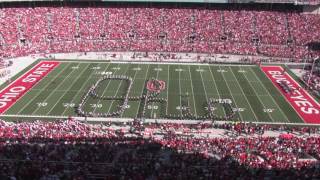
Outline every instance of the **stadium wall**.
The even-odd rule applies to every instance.
[[[320,5],[315,6],[309,5],[307,5],[303,7],[303,9],[304,13],[309,14],[316,14],[320,15]]]

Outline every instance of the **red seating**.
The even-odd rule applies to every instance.
[[[256,179],[260,176],[279,179],[287,178],[294,179],[298,177],[319,177],[319,172],[316,164],[320,157],[320,139],[317,133],[317,128],[305,128],[287,127],[292,131],[299,133],[313,132],[314,137],[305,137],[297,135],[287,134],[276,136],[254,136],[255,132],[267,130],[283,131],[284,127],[271,127],[240,123],[236,124],[230,123],[213,125],[207,124],[190,125],[178,124],[151,124],[143,126],[143,130],[138,130],[141,124],[130,123],[122,128],[117,126],[118,130],[108,124],[86,124],[73,120],[50,122],[43,121],[16,123],[8,123],[0,120],[0,177],[22,176],[27,179],[44,176],[64,177],[66,173],[70,177],[83,177],[78,179],[88,179],[88,175],[96,174],[114,178],[111,179],[129,179],[144,179],[152,177],[173,179],[176,175],[196,178],[203,177],[220,177],[224,179],[235,176],[252,179]],[[236,136],[238,138],[222,135],[225,137],[208,137],[198,136],[201,131],[209,131],[213,128],[218,128],[233,132],[246,133],[245,137]],[[151,139],[143,139],[139,133],[150,133]],[[137,134],[130,132],[128,125],[137,130]],[[175,132],[185,132],[182,136]],[[252,173],[253,169],[260,173]],[[149,174],[149,172],[156,172],[155,174]]]
[[[3,8],[0,20],[0,50],[4,57],[13,57],[39,53],[52,53],[86,51],[161,51],[184,52],[220,53],[247,55],[263,55],[275,57],[303,59],[311,53],[315,56],[320,53],[306,50],[305,45],[310,42],[320,40],[320,19],[318,15],[307,15],[294,11],[288,12],[248,10],[218,9],[163,8],[125,7],[83,7],[67,7]]]

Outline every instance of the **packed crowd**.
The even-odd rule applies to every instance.
[[[186,139],[178,137],[169,138],[160,140],[160,143],[183,152],[201,152],[206,156],[213,155],[217,155],[221,158],[231,156],[236,159],[239,163],[252,168],[259,168],[270,169],[274,168],[279,169],[300,168],[310,163],[315,162],[319,159],[319,138],[312,137],[303,139],[294,137],[289,139],[285,138],[266,137],[256,138],[238,138],[234,139],[228,138],[216,138],[212,139],[204,138],[196,138]],[[313,155],[314,161],[310,159],[302,161],[309,154]]]
[[[0,120],[0,137],[2,140],[11,139],[22,139],[27,140],[31,139],[35,137],[43,138],[56,139],[60,139],[60,138],[65,140],[69,139],[86,138],[91,138],[116,137],[115,132],[112,128],[105,126],[97,126],[89,125],[76,121],[70,120],[66,121],[48,122],[41,121],[29,122],[10,123],[5,121]]]
[[[143,129],[134,133],[125,127],[103,124],[86,124],[70,119],[65,121],[48,122],[42,121],[9,123],[11,122],[0,121],[0,179],[94,179],[98,178],[115,179],[143,179],[150,178],[173,179],[232,179],[236,177],[248,179],[265,177],[276,178],[295,178],[312,179],[320,176],[320,167],[318,163],[320,159],[320,136],[301,137],[297,136],[283,137],[256,137],[252,136],[244,137],[208,138],[178,135],[170,131],[160,134],[155,134],[149,138],[143,138]],[[144,128],[159,128],[168,129],[185,127],[196,128],[212,128],[216,127],[225,128],[235,126],[231,124],[212,125],[206,124],[191,125],[169,124],[158,124],[149,125]],[[246,125],[240,124],[239,128],[245,129]]]
[[[222,8],[188,8],[144,7],[130,7],[112,6],[105,7],[101,5],[92,7],[79,5],[75,7],[62,7],[58,6],[50,7],[3,7],[0,12],[0,52],[5,57],[13,57],[39,53],[77,52],[100,51],[157,51],[180,52],[195,52],[248,55],[259,55],[290,58],[304,58],[311,54],[320,54],[319,52],[307,50],[305,46],[308,42],[320,40],[320,19],[318,15],[308,14],[303,14],[296,10],[271,11],[267,10],[256,10],[236,9],[228,7]]]
[[[320,133],[320,128],[310,126],[308,127],[281,125],[255,124],[256,123],[233,122],[229,122],[221,123],[215,122],[217,123],[202,123],[192,124],[170,123],[156,123],[144,124],[143,128],[147,128],[150,131],[159,130],[162,132],[169,133],[170,131],[187,133],[191,132],[196,133],[209,132],[205,130],[212,129],[218,129],[227,131],[232,132],[238,136],[243,135],[263,135],[267,131],[280,132],[278,133],[284,134],[291,133],[289,134],[308,135],[315,135]],[[134,124],[130,126],[135,127]]]

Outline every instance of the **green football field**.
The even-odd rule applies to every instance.
[[[46,117],[61,116],[79,116],[76,110],[83,98],[97,81],[104,76],[124,75],[132,79],[132,85],[128,95],[128,104],[125,104],[124,110],[113,117],[126,118],[132,118],[136,117],[158,119],[208,119],[223,120],[228,116],[227,120],[261,122],[303,123],[303,121],[297,114],[271,82],[257,66],[218,65],[198,64],[154,64],[94,62],[61,61],[61,64],[46,76],[5,112],[4,116],[16,115],[20,117],[27,116],[42,116]],[[88,96],[82,104],[82,111],[92,115],[110,115],[124,105],[124,97],[128,90],[128,81],[116,79],[107,79],[100,82],[95,91],[98,97]],[[146,89],[146,83],[151,80],[160,80],[166,83],[164,89],[158,93],[150,95]]]

